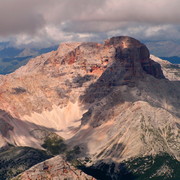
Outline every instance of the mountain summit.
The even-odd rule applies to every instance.
[[[180,158],[179,145],[179,105],[180,91],[178,69],[170,64],[155,57],[150,55],[149,51],[146,46],[134,38],[123,36],[109,38],[102,44],[91,42],[62,43],[57,50],[37,57],[30,60],[28,64],[20,68],[13,73],[5,76],[0,76],[0,121],[1,125],[0,130],[0,146],[4,147],[10,144],[17,146],[28,146],[41,148],[45,138],[51,133],[55,133],[64,138],[69,146],[78,146],[81,151],[80,157],[90,157],[93,163],[100,167],[104,163],[120,163],[133,158],[138,158],[148,156],[155,156],[165,153],[177,160]]]

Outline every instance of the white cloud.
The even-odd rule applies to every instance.
[[[180,41],[180,13],[179,9],[180,5],[180,0],[88,0],[90,1],[82,0],[35,0],[0,0],[0,38],[3,39],[7,38],[7,39],[11,38],[15,39],[18,45],[25,44],[37,45],[52,44],[61,41],[86,40],[100,40],[109,36],[122,35],[127,35],[142,39],[175,39]]]

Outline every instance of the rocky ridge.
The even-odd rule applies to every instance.
[[[59,180],[63,179],[78,180],[94,180],[96,179],[86,174],[82,171],[76,168],[66,161],[61,156],[57,156],[50,159],[40,163],[34,166],[33,167],[14,178],[11,180],[28,180],[26,179],[33,180],[40,180],[44,179],[48,180],[55,179]]]

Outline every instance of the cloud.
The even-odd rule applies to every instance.
[[[36,8],[36,4],[35,1],[19,0],[1,0],[0,3],[0,36],[7,36],[21,33],[23,32],[28,34],[32,34],[36,32],[36,31],[44,26],[45,22],[43,17],[42,14],[39,14]]]
[[[117,35],[128,35],[143,39],[175,39],[180,41],[180,13],[179,9],[180,5],[180,0],[88,0],[90,1],[82,0],[30,0],[0,0],[0,38],[13,38],[16,44],[35,44],[42,45],[45,43],[49,44],[56,43],[60,41],[85,40],[100,40],[107,37]]]
[[[133,0],[106,0],[103,4],[95,9],[91,9],[91,11],[80,11],[74,17],[70,16],[67,23],[67,26],[63,29],[70,32],[85,32],[89,31],[94,32],[99,32],[108,31],[116,29],[134,25],[134,23],[144,25],[148,23],[152,25],[173,24],[180,24],[180,12],[178,7],[180,6],[180,1],[178,0]]]

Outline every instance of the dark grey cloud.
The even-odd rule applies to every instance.
[[[40,15],[37,10],[35,1],[19,0],[1,0],[0,3],[0,36],[7,36],[16,34],[23,33],[33,34],[45,25],[45,21],[41,13]],[[40,7],[40,4],[37,4],[37,6],[39,5]]]
[[[178,0],[132,0],[106,0],[101,6],[97,6],[96,9],[92,9],[92,11],[81,11],[74,17],[69,17],[69,21],[65,27],[65,31],[76,32],[90,32],[88,31],[97,32],[108,31],[120,28],[128,27],[134,25],[136,22],[138,26],[140,22],[143,26],[148,23],[153,26],[158,25],[167,24],[171,24],[175,25],[180,24],[180,10],[179,12],[180,1]]]
[[[180,13],[179,9],[180,5],[180,0],[88,0],[90,1],[82,0],[0,0],[0,38],[13,38],[17,44],[38,44],[51,43],[65,40],[81,40],[102,38],[116,35],[128,35],[143,39],[175,39],[180,41]]]

